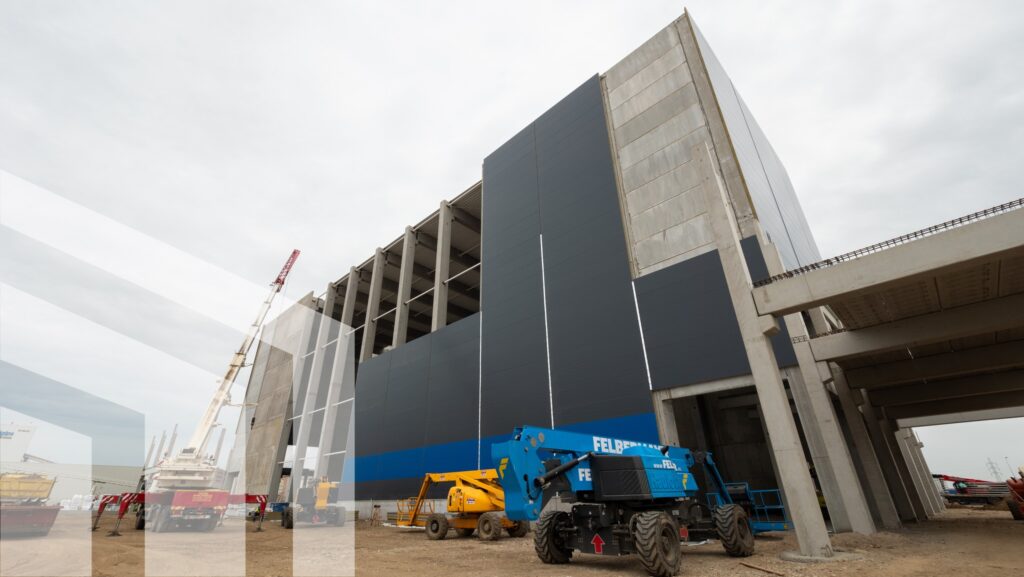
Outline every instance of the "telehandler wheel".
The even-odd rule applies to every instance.
[[[506,529],[506,531],[510,537],[517,538],[522,538],[529,534],[530,530],[530,525],[529,521],[519,521],[513,522],[513,526]]]
[[[136,530],[145,530],[145,517],[144,512],[141,508],[136,514],[135,527]]]
[[[281,516],[281,523],[283,528],[288,529],[293,529],[294,525],[294,512],[291,507],[287,507],[282,511]]]
[[[502,530],[501,515],[494,512],[489,512],[481,515],[478,520],[477,527],[477,534],[480,540],[493,541],[500,539]]]
[[[716,529],[723,546],[729,556],[736,557],[746,557],[754,554],[754,537],[745,509],[733,503],[715,508],[713,515]]]
[[[428,516],[426,523],[426,534],[428,539],[433,540],[443,540],[446,536],[449,529],[449,525],[447,517],[441,513],[435,513]]]
[[[456,528],[455,530],[457,535],[464,538],[472,536],[475,530],[474,528]]]
[[[633,537],[637,553],[643,566],[648,573],[655,577],[671,577],[678,573],[681,560],[681,553],[679,529],[674,519],[667,513],[660,511],[648,511],[637,514],[633,519],[634,531]]]
[[[573,550],[564,540],[563,530],[570,528],[572,524],[571,518],[567,512],[554,510],[550,510],[542,514],[535,528],[534,537],[535,550],[539,559],[545,564],[564,564],[569,562],[573,554]]]
[[[346,508],[338,506],[334,509],[335,515],[332,521],[333,521],[334,526],[344,526],[346,521],[347,513]]]

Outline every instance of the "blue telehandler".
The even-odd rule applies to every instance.
[[[744,507],[732,501],[729,491],[709,453],[696,453],[686,449],[528,426],[515,429],[511,441],[492,445],[492,458],[505,494],[506,517],[514,521],[536,521],[534,540],[537,556],[546,564],[568,563],[574,552],[603,555],[637,554],[646,571],[654,577],[668,577],[678,573],[681,559],[680,540],[718,537],[729,555],[741,557],[754,553],[754,530]],[[692,470],[702,464],[719,496],[713,509],[698,497],[699,489]],[[543,508],[546,501],[557,492],[563,502],[573,503],[570,511]]]

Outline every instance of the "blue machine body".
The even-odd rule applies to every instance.
[[[695,497],[699,490],[692,471],[695,464],[694,456],[689,449],[648,444],[625,440],[528,426],[515,429],[512,440],[492,446],[492,459],[505,493],[505,512],[510,520],[536,520],[542,511],[544,489],[553,477],[564,476],[572,493],[593,493],[596,489],[591,465],[594,456],[613,455],[636,458],[631,462],[642,467],[646,477],[648,497],[654,501]],[[561,464],[557,467],[551,467],[555,460]],[[707,454],[705,464],[711,458]]]

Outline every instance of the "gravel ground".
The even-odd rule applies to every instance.
[[[421,532],[360,524],[356,527],[300,527],[295,531],[286,531],[271,521],[260,534],[238,521],[230,521],[204,539],[192,533],[142,533],[125,526],[119,539],[105,536],[114,521],[111,516],[92,537],[92,575],[125,576],[195,574],[243,574],[270,577],[286,577],[292,574],[292,553],[301,551],[296,564],[306,559],[328,559],[302,573],[340,575],[353,563],[352,553],[337,545],[355,538],[354,561],[357,575],[436,577],[459,575],[495,576],[645,576],[635,557],[576,556],[569,565],[544,565],[534,555],[531,538],[482,542],[474,538],[458,538],[453,531],[445,541],[428,541]],[[940,575],[1001,577],[1024,574],[1024,522],[1013,522],[1008,512],[952,508],[935,521],[910,525],[898,532],[864,536],[845,534],[833,538],[835,546],[863,554],[860,560],[807,565],[780,560],[779,553],[796,548],[792,534],[776,534],[758,538],[755,556],[741,560],[788,576],[931,577]],[[64,514],[49,538],[38,540],[4,540],[2,575],[43,575],[67,573],[69,553],[81,550],[87,519]],[[727,557],[718,543],[685,547],[681,576],[768,577],[772,574],[741,565],[740,560]],[[235,551],[214,564],[204,561],[222,550]],[[152,545],[148,557],[144,552],[145,540]],[[176,574],[170,567],[184,568]]]

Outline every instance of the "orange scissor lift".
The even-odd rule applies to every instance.
[[[468,537],[475,533],[481,540],[494,540],[499,539],[503,530],[513,537],[524,537],[530,530],[529,521],[511,522],[504,514],[504,492],[498,481],[497,470],[491,469],[453,472],[426,474],[417,496],[399,500],[397,506],[396,525],[400,527],[425,527],[428,539],[435,540],[445,539],[450,528],[454,529],[459,536]],[[447,494],[447,512],[435,512],[434,501],[426,498],[432,484],[453,483]]]

